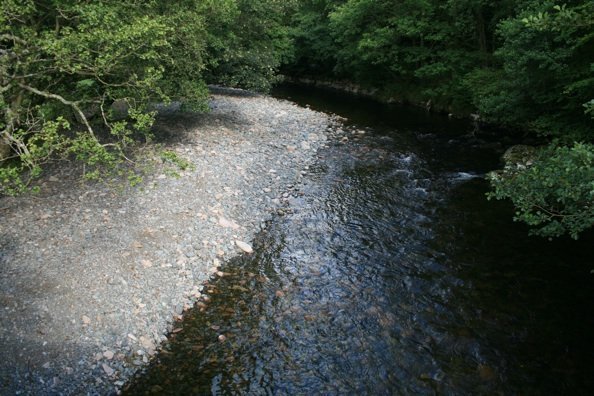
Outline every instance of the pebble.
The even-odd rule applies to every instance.
[[[101,366],[104,371],[107,375],[111,377],[114,373],[115,371],[108,365],[104,363]]]
[[[11,328],[3,329],[3,345],[22,345],[26,341],[41,356],[57,356],[40,368],[29,372],[28,351],[20,357],[7,348],[0,350],[0,372],[7,373],[3,391],[8,394],[71,394],[74,388],[80,394],[111,394],[147,362],[151,353],[171,330],[176,317],[199,296],[203,304],[210,300],[197,286],[207,279],[213,266],[217,277],[226,275],[220,269],[222,262],[242,252],[254,253],[249,241],[282,204],[280,198],[290,185],[300,186],[299,171],[313,164],[316,151],[334,126],[329,116],[263,96],[252,97],[214,95],[212,112],[187,122],[182,119],[162,122],[157,126],[177,139],[163,143],[166,148],[193,162],[196,169],[182,172],[185,176],[179,179],[168,176],[171,172],[160,159],[146,168],[153,172],[136,188],[120,187],[115,180],[108,185],[79,183],[80,172],[68,166],[56,167],[59,176],[48,176],[47,191],[33,200],[23,197],[0,199],[11,200],[11,209],[3,212],[3,223],[16,225],[9,229],[0,227],[0,237],[10,240],[14,250],[4,263],[0,291],[13,290],[15,284],[36,284],[35,305],[48,307],[41,315],[39,309],[23,310],[17,315],[10,309],[0,309],[0,323],[14,323]],[[27,288],[17,288],[23,295],[14,295],[15,307],[25,307],[32,300]],[[40,328],[46,325],[39,315],[55,318],[45,334],[25,332],[34,324]],[[31,373],[26,380],[15,373]],[[142,162],[152,154],[139,156]],[[140,347],[143,353],[140,357],[135,353]]]
[[[249,254],[253,253],[253,249],[248,243],[238,240],[234,242],[236,243],[236,245],[244,252]]]
[[[221,227],[234,229],[235,230],[239,229],[239,225],[234,222],[223,217],[221,217],[218,219],[218,223]]]

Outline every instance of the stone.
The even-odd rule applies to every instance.
[[[221,227],[228,228],[235,230],[240,228],[238,224],[231,220],[229,220],[223,217],[219,217],[218,222],[218,223]]]
[[[301,142],[301,148],[304,150],[309,150],[311,147],[310,143],[306,141],[302,141],[304,142]]]
[[[104,363],[101,366],[104,371],[108,376],[112,376],[113,375],[115,371],[108,365]]]
[[[109,360],[113,359],[114,355],[114,352],[109,350],[108,350],[104,352],[103,353],[103,357],[104,357]]]
[[[82,321],[84,325],[89,325],[91,323],[91,319],[88,316],[84,315],[82,317]]]
[[[237,240],[236,242],[235,240],[236,245],[244,252],[249,254],[253,253],[253,249],[250,245],[245,242]]]
[[[502,158],[505,163],[506,168],[524,169],[533,164],[537,156],[537,151],[536,147],[525,145],[514,145],[507,149],[503,155]]]
[[[142,347],[149,351],[153,351],[155,349],[155,345],[154,343],[151,339],[147,337],[141,336],[139,339],[140,343]]]

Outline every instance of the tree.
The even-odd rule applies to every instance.
[[[205,66],[199,61],[205,46],[201,41],[204,24],[189,2],[180,1],[174,9],[162,9],[150,1],[123,2],[109,1],[102,2],[62,0],[5,0],[0,7],[0,99],[4,110],[0,123],[2,138],[18,158],[0,168],[0,178],[4,192],[13,193],[23,188],[29,179],[38,175],[44,162],[73,155],[87,165],[87,176],[98,176],[98,165],[116,163],[124,157],[124,150],[138,133],[147,138],[154,114],[148,107],[151,102],[181,99],[193,107],[199,107],[207,94],[199,73]],[[115,102],[124,103],[128,117],[125,121],[110,106]],[[192,50],[188,57],[179,56],[180,47]],[[180,19],[193,22],[189,25],[175,24]],[[186,47],[174,45],[181,40],[185,41]]]
[[[594,73],[594,4],[588,2],[570,7],[538,2],[537,6],[502,24],[499,32],[505,40],[497,55],[503,59],[504,68],[497,80],[493,79],[487,84],[492,86],[479,104],[480,108],[493,119],[519,124],[555,139],[549,146],[542,148],[533,165],[520,169],[506,169],[490,179],[495,190],[490,196],[499,199],[510,198],[516,207],[516,219],[535,227],[534,234],[550,237],[568,234],[576,239],[583,230],[594,226],[594,127]]]
[[[278,81],[277,71],[281,64],[291,60],[293,53],[292,41],[289,35],[288,17],[296,5],[296,0],[236,0],[213,4],[212,12],[217,13],[221,17],[208,19],[209,43],[207,49],[209,61],[206,77],[208,81],[228,86],[245,88],[260,91],[268,91],[274,82]]]
[[[163,2],[148,0],[121,1],[37,0],[3,0],[0,4],[0,103],[2,110],[0,118],[0,145],[9,151],[0,169],[0,193],[15,193],[24,189],[31,180],[40,174],[44,163],[61,158],[74,158],[85,163],[86,177],[98,177],[102,169],[114,168],[126,158],[126,149],[138,141],[148,140],[155,114],[151,109],[155,102],[181,101],[186,109],[206,110],[207,82],[219,82],[235,86],[266,89],[274,78],[277,66],[292,53],[282,18],[291,2],[234,0],[178,0]]]

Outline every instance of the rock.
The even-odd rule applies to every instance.
[[[104,371],[107,375],[111,377],[114,373],[115,371],[108,365],[104,363],[101,366]]]
[[[140,343],[142,347],[149,351],[154,351],[156,347],[155,346],[155,345],[151,339],[147,337],[141,336],[139,339]]]
[[[91,323],[91,319],[88,316],[84,315],[82,317],[82,321],[84,325],[89,325]]]
[[[227,337],[224,335],[222,334],[218,336],[218,340],[221,342],[222,342],[226,341]]]
[[[235,240],[236,245],[244,252],[249,254],[253,253],[253,248],[248,244],[242,241],[237,240],[236,242]]]
[[[240,228],[240,226],[234,222],[223,217],[219,217],[218,222],[218,223],[221,227],[228,228],[235,230]]]
[[[123,99],[118,99],[113,102],[110,107],[111,113],[112,111],[113,120],[121,120],[127,118],[129,109],[130,107],[129,103],[125,100]]]
[[[514,145],[507,149],[503,155],[502,158],[505,163],[505,167],[508,169],[524,169],[529,166],[533,164],[537,156],[538,151],[536,147],[525,145]]]
[[[301,148],[304,150],[309,150],[311,147],[310,143],[306,141],[302,141],[304,142],[301,142]]]
[[[104,357],[109,360],[113,359],[114,355],[114,352],[109,350],[108,350],[104,352],[103,353],[103,357]]]

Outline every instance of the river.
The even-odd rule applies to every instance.
[[[372,101],[321,90],[287,86],[276,89],[275,96],[348,118],[344,126],[349,142],[337,142],[321,152],[305,183],[290,197],[292,210],[275,217],[255,241],[255,253],[226,262],[225,275],[206,286],[209,298],[191,310],[152,365],[127,388],[125,394],[457,394],[592,394],[594,390],[594,287],[593,234],[576,241],[565,239],[552,241],[528,236],[526,227],[511,220],[513,210],[507,203],[486,201],[487,183],[482,176],[499,165],[500,152],[513,141],[498,134],[475,131],[472,124],[404,106],[379,104]]]

